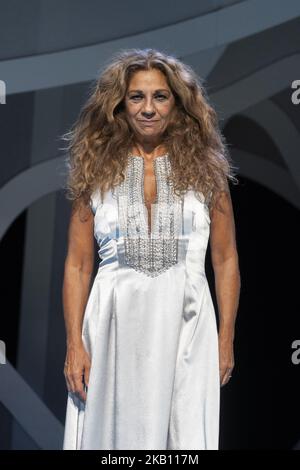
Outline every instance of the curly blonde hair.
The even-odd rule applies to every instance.
[[[209,207],[214,205],[220,191],[229,191],[228,178],[234,183],[238,183],[224,137],[220,131],[216,112],[210,103],[201,79],[196,74],[192,68],[175,57],[154,49],[123,49],[112,57],[109,63],[105,65],[99,77],[92,85],[90,94],[80,113],[78,118],[69,131],[61,137],[68,142],[66,162],[67,169],[66,198],[72,200],[82,200],[88,205],[92,193],[96,188],[100,189],[101,199],[107,190],[111,189],[123,180],[129,151],[134,143],[134,134],[126,118],[124,100],[130,80],[135,71],[157,69],[164,74],[175,99],[173,115],[167,129],[161,137],[161,143],[168,150],[172,168],[171,177],[176,194],[182,194],[191,189],[203,195]]]

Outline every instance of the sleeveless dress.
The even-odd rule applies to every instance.
[[[68,392],[63,446],[63,450],[218,450],[220,392],[218,338],[215,311],[205,271],[205,258],[210,230],[209,208],[199,194],[190,189],[182,196],[175,195],[171,181],[166,180],[171,168],[169,153],[153,159],[156,181],[156,200],[151,209],[151,233],[148,232],[148,213],[144,198],[144,157],[129,155],[125,180],[115,188],[106,192],[102,202],[99,189],[93,192],[90,203],[94,216],[94,234],[99,247],[100,264],[92,286],[84,314],[82,333],[83,342],[91,358],[91,368],[86,402],[81,401],[77,395]]]

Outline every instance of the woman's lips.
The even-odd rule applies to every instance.
[[[140,122],[144,125],[148,126],[152,126],[157,122],[159,121],[155,120],[157,121],[144,121],[140,120],[139,122]]]

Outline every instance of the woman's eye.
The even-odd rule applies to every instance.
[[[162,100],[166,99],[168,98],[164,95],[156,95],[155,98],[159,98],[157,99]],[[140,98],[144,98],[140,95],[134,95],[130,97],[130,99],[135,100]]]

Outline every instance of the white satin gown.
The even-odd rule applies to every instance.
[[[107,191],[102,202],[98,189],[92,194],[90,203],[94,216],[94,234],[99,247],[100,264],[92,286],[84,314],[82,336],[84,344],[91,358],[91,368],[86,403],[69,391],[67,398],[63,450],[218,450],[220,388],[217,326],[215,312],[205,271],[205,258],[210,230],[209,206],[191,189],[182,197],[177,196],[167,178],[171,165],[169,154],[154,158],[157,195],[151,211],[151,237],[148,232],[148,214],[144,199],[144,157],[129,155],[125,181],[114,189]]]

